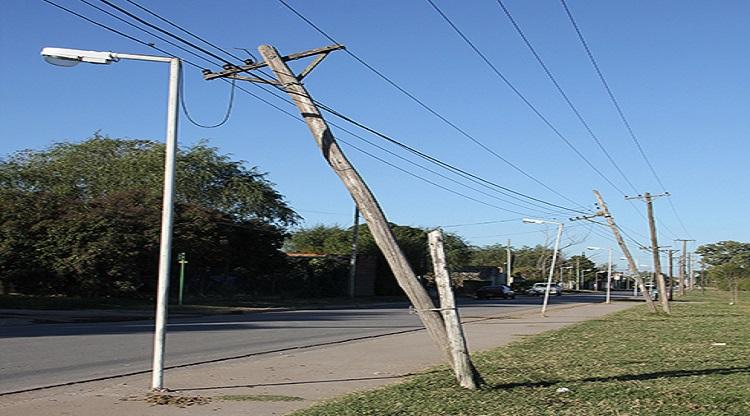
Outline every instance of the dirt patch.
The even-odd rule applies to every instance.
[[[212,398],[199,396],[181,396],[158,393],[148,393],[145,397],[137,396],[131,396],[121,399],[124,401],[144,401],[151,404],[152,406],[163,405],[170,405],[183,408],[195,405],[204,405],[212,402]]]

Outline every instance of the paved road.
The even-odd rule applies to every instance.
[[[418,330],[422,328],[416,315],[410,314],[405,304],[363,309],[343,309],[282,311],[170,319],[168,327],[166,366],[172,366],[256,354],[262,354],[291,348],[306,347],[355,339]],[[150,370],[153,323],[148,321],[130,321],[126,322],[64,324],[34,324],[0,328],[0,394],[32,388]],[[514,300],[473,301],[468,299],[460,302],[462,318],[466,320],[539,308],[540,298],[519,297]],[[604,299],[602,295],[565,295],[551,298],[551,304],[600,302]]]

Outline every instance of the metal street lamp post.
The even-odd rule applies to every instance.
[[[558,226],[553,255],[552,262],[549,273],[545,294],[541,311],[541,314],[544,318],[548,302],[552,280],[554,275],[555,267],[560,240],[564,224],[558,222],[535,219],[524,218],[522,222],[530,224],[554,224]]]
[[[169,83],[167,117],[165,160],[159,263],[155,329],[151,389],[156,390],[163,390],[163,368],[166,332],[166,327],[173,218],[175,163],[177,147],[178,99],[181,61],[174,57],[168,57],[58,48],[44,48],[40,53],[46,61],[52,64],[60,66],[74,66],[81,62],[97,64],[110,64],[123,59],[156,62],[169,63]]]

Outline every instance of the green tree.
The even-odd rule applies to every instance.
[[[132,293],[152,288],[155,279],[160,223],[164,146],[152,141],[113,139],[97,135],[81,143],[59,143],[44,151],[24,150],[0,161],[0,280],[5,291],[11,286],[26,293],[70,293],[96,295]],[[191,258],[191,270],[205,277],[214,274],[241,274],[248,278],[283,263],[284,256],[280,251],[287,227],[296,223],[298,217],[263,175],[201,143],[178,152],[174,244],[175,252],[186,251]]]
[[[320,225],[315,227],[294,231],[285,244],[285,250],[292,252],[307,252],[319,254],[350,255],[352,230],[336,226],[328,226]],[[432,271],[432,263],[428,248],[427,235],[427,229],[390,224],[391,229],[402,251],[416,274],[423,275]],[[367,226],[360,226],[358,253],[377,257],[378,276],[376,282],[376,292],[380,294],[391,294],[402,293],[386,261],[377,247]],[[453,269],[467,264],[470,254],[470,249],[463,239],[454,234],[446,233],[444,237],[444,245],[449,268]]]
[[[699,246],[696,251],[708,265],[715,266],[721,265],[732,261],[736,261],[742,263],[750,264],[750,243],[745,243],[729,240],[731,241],[722,241],[715,243],[707,244]]]
[[[733,305],[737,303],[739,298],[738,293],[739,289],[747,290],[750,282],[750,268],[748,268],[746,263],[734,259],[722,264],[713,266],[709,270],[709,275],[714,280],[718,281],[720,288],[730,291]]]
[[[738,301],[738,290],[750,290],[750,243],[745,243],[734,241],[719,241],[721,242],[703,245],[697,248],[696,251],[709,266],[707,272],[712,281],[716,281],[720,289],[730,290],[733,304]]]
[[[137,189],[147,195],[160,196],[163,188],[164,145],[153,141],[124,139],[114,139],[97,134],[82,143],[59,143],[44,151],[25,150],[15,153],[5,160],[0,161],[0,188],[24,191],[43,191],[85,202],[100,197],[125,190]],[[219,154],[217,150],[202,142],[194,146],[179,150],[176,159],[176,202],[189,203],[226,213],[239,220],[256,219],[285,226],[296,224],[299,218],[273,186],[257,168],[247,168],[244,161],[233,161],[226,155]]]
[[[541,245],[531,247],[525,246],[511,248],[512,267],[512,275],[517,278],[521,278],[531,282],[544,281],[551,262],[552,250]],[[506,264],[507,259],[506,246],[498,244],[481,247],[471,247],[470,265],[478,266],[498,266]],[[559,263],[565,261],[560,256],[558,258]]]
[[[349,229],[345,229],[337,225],[330,226],[322,225],[318,225],[313,227],[301,229],[296,231],[291,234],[285,243],[284,247],[287,252],[344,255],[350,254],[352,249],[352,231]],[[360,244],[360,251],[365,252],[370,251],[371,247],[363,248]],[[359,231],[364,231],[364,227]]]

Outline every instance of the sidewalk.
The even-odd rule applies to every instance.
[[[182,401],[193,404],[187,407],[172,405],[154,405],[145,401],[150,375],[133,376],[0,397],[0,413],[10,416],[87,415],[97,416],[154,415],[233,415],[244,414],[258,416],[281,415],[309,406],[318,401],[399,381],[407,374],[423,371],[442,362],[442,356],[424,331],[368,339],[321,347],[169,370],[165,375],[165,383],[173,391],[168,394],[182,397]],[[521,338],[601,316],[634,306],[635,302],[619,302],[608,305],[602,304],[563,305],[551,307],[546,318],[539,317],[539,307],[513,313],[491,316],[463,316],[469,347],[474,352],[500,346]]]

